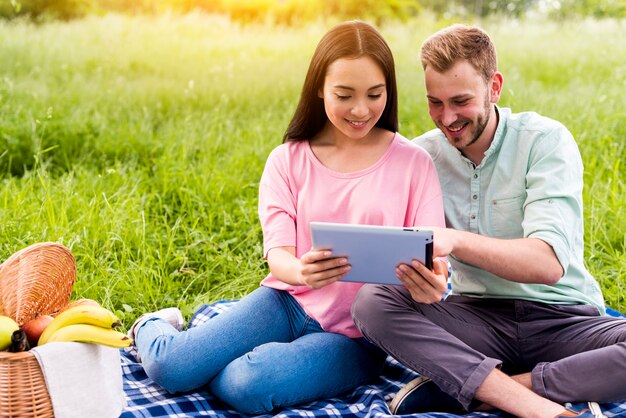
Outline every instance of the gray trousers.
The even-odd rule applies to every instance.
[[[472,298],[461,296],[450,296],[444,301],[434,304],[415,303],[404,286],[365,285],[359,292],[351,309],[356,325],[367,338],[407,367],[433,380],[442,390],[456,398],[465,408],[470,409],[477,389],[495,367],[510,375],[532,372],[533,392],[559,403],[593,401],[600,403],[626,401],[626,319],[600,316],[596,307],[589,305],[553,305],[521,300]]]

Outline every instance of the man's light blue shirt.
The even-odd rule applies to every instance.
[[[448,141],[438,128],[412,140],[429,152],[435,163],[443,192],[445,216],[448,227],[497,238],[538,238],[551,245],[565,273],[555,285],[525,284],[508,281],[462,261],[451,255],[449,259],[453,268],[452,294],[489,298],[512,298],[558,304],[594,304],[603,315],[605,308],[599,285],[586,269],[583,260],[583,227],[582,180],[583,166],[577,144],[569,131],[560,123],[532,112],[513,114],[510,109],[497,107],[499,120],[495,136],[480,165],[476,166]]]

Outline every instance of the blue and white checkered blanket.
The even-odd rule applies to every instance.
[[[121,414],[121,418],[148,417],[199,417],[203,416],[222,417],[238,417],[243,415],[228,407],[208,392],[201,390],[196,392],[172,395],[166,392],[147,377],[141,364],[136,361],[134,348],[121,350],[124,389],[127,400],[127,406]],[[278,411],[272,416],[284,418],[301,417],[365,417],[382,418],[391,416],[387,404],[398,390],[417,375],[389,357],[380,378],[371,384],[359,387],[352,392],[341,397],[327,399],[309,404]],[[210,305],[205,305],[196,312],[189,323],[192,328],[227,309],[236,301],[221,301]],[[609,417],[626,416],[626,403],[601,404],[603,412]],[[475,413],[465,415],[465,417],[510,417],[503,413]],[[456,415],[440,413],[412,415],[419,418],[434,417],[456,417]],[[608,310],[611,316],[625,316],[613,310]],[[573,407],[583,408],[582,404]]]

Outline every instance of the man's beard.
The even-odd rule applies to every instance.
[[[469,142],[465,145],[461,144],[462,138],[447,137],[447,138],[451,144],[460,149],[462,148],[466,148],[476,143],[483,133],[487,126],[489,122],[490,118],[490,108],[491,104],[489,99],[489,95],[486,95],[484,105],[484,120],[482,115],[478,116],[476,120],[476,127],[473,132],[473,134]],[[441,124],[440,129],[445,132],[445,125]],[[469,124],[473,123],[470,119]],[[458,121],[454,123],[458,125]]]
[[[488,123],[490,119],[490,103],[489,98],[490,97],[486,96],[484,106],[485,114],[486,116],[483,122],[482,117],[478,117],[476,121],[476,129],[472,138],[464,147],[468,147],[476,143],[483,133],[486,128]]]

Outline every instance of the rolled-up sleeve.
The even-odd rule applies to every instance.
[[[580,230],[582,219],[582,174],[583,166],[577,146],[569,131],[563,127],[558,127],[533,144],[528,161],[529,166],[526,176],[526,184],[527,196],[524,205],[524,219],[522,224],[524,236],[541,239],[552,247],[564,271],[568,269],[571,257],[579,238],[576,232]]]
[[[260,182],[259,188],[258,211],[263,233],[264,254],[265,258],[271,248],[286,246],[296,246],[296,198],[291,191],[288,175],[288,171],[284,166],[288,161],[284,157],[285,147],[278,147],[269,155]]]

